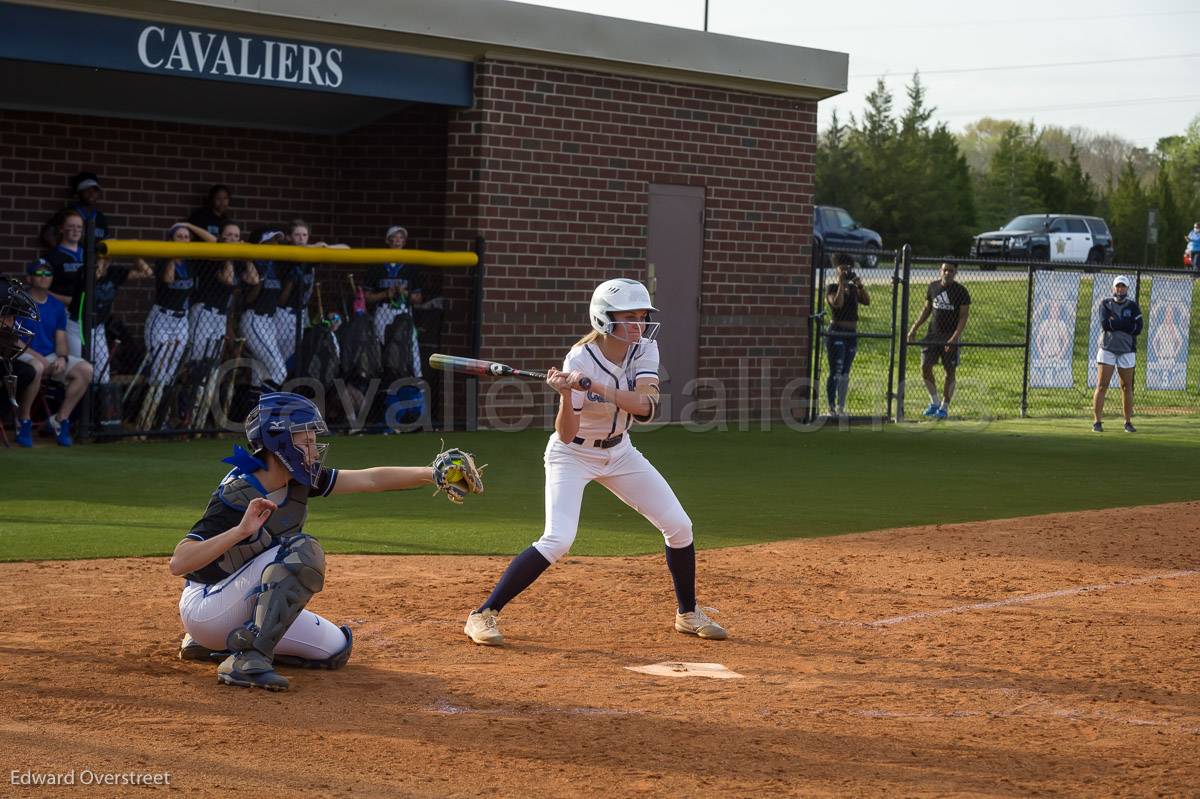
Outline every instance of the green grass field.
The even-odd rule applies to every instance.
[[[965,418],[1011,418],[1019,416],[1024,358],[1024,349],[964,348],[958,374],[958,388],[952,412]],[[972,309],[963,341],[1024,345],[1027,281],[980,279],[983,274],[964,267],[959,279],[972,293]],[[1073,356],[1074,389],[1030,389],[1027,411],[1031,417],[1087,416],[1093,390],[1087,387],[1092,277],[1085,274],[1079,289]],[[1145,334],[1139,339],[1139,367],[1136,374],[1135,407],[1143,414],[1200,413],[1200,291],[1193,291],[1187,391],[1147,391],[1145,384]],[[853,415],[882,415],[886,408],[887,377],[891,343],[888,339],[861,339],[852,371],[848,410]],[[860,331],[886,334],[890,328],[891,302],[889,286],[869,285],[873,302],[870,308],[860,310]],[[906,415],[918,417],[928,401],[920,375],[920,347],[908,347]],[[908,318],[916,320],[924,303],[924,288],[933,277],[931,272],[913,273]],[[1144,275],[1137,294],[1144,314],[1149,314],[1149,300],[1153,292],[1153,275]],[[827,365],[822,351],[822,382],[827,374]],[[1109,401],[1119,403],[1119,395],[1112,394]],[[941,368],[935,370],[941,384]]]
[[[1200,499],[1195,460],[1200,428],[1193,419],[1163,418],[1144,422],[1139,434],[1091,433],[1086,422],[1058,420],[1014,420],[983,425],[949,422],[866,428],[693,433],[670,427],[638,436],[638,445],[667,477],[693,518],[700,547],[728,546],[918,524],[988,519],[1061,511]],[[0,451],[4,498],[0,520],[0,560],[166,555],[199,516],[225,467],[219,461],[231,449],[229,440],[165,443],[134,443]],[[542,529],[542,453],[547,433],[545,432],[450,434],[446,443],[474,450],[487,463],[487,493],[459,509],[425,491],[314,499],[308,528],[331,552],[513,554],[535,539]],[[636,514],[595,485],[588,488],[575,555],[647,554],[661,549],[661,536]],[[329,463],[346,468],[427,462],[438,443],[434,435],[334,438]]]

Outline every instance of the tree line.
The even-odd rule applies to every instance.
[[[1137,147],[1119,137],[1086,130],[983,118],[956,134],[934,119],[936,109],[927,104],[925,87],[917,73],[906,87],[906,107],[898,112],[893,95],[882,80],[877,82],[861,115],[844,123],[834,114],[828,128],[820,132],[815,160],[815,204],[842,206],[862,224],[881,233],[885,248],[908,243],[920,254],[967,254],[973,235],[996,229],[1018,214],[1054,212],[1102,216],[1114,234],[1117,262],[1182,265],[1183,238],[1200,216],[1200,114],[1183,134],[1160,139],[1153,150]],[[1149,209],[1156,209],[1157,244],[1152,243],[1146,220]]]

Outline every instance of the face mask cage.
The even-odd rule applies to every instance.
[[[616,334],[615,331],[621,323],[613,321],[610,314],[606,326],[606,332],[605,334],[623,342],[634,344],[649,342],[655,340],[660,329],[661,323],[648,320],[642,323],[643,327],[642,333],[640,339],[629,339]]]

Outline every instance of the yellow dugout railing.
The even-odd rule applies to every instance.
[[[209,261],[224,260],[264,260],[294,262],[311,262],[329,264],[375,264],[401,261],[405,264],[447,268],[476,266],[479,260],[478,255],[471,251],[453,252],[439,252],[410,249],[349,249],[268,244],[183,242],[173,242],[138,240],[105,240],[97,243],[97,253],[111,257],[186,258]]]

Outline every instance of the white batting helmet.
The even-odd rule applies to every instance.
[[[651,303],[648,290],[640,282],[630,279],[618,278],[603,282],[594,290],[589,307],[589,320],[593,329],[602,335],[611,335],[614,325],[611,314],[617,311],[632,311],[643,310],[654,312],[658,310]],[[657,333],[660,322],[650,322],[648,317],[645,329],[642,335],[642,340],[653,340]]]

